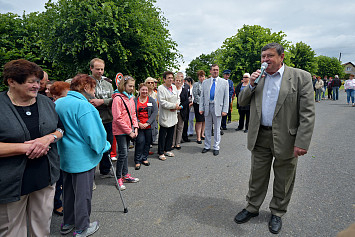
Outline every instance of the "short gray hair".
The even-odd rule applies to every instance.
[[[283,53],[284,53],[284,49],[283,46],[277,43],[273,42],[274,43],[270,43],[264,46],[261,50],[262,52],[267,50],[270,49],[276,49],[276,50],[279,56],[280,55]]]

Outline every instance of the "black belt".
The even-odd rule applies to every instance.
[[[260,125],[261,128],[267,130],[272,130],[272,126],[268,126]]]

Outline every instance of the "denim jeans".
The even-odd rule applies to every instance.
[[[130,138],[128,135],[117,135],[114,137],[116,137],[118,153],[118,157],[116,165],[116,175],[118,179],[128,174],[128,153]]]
[[[339,88],[340,87],[334,87],[332,88],[333,92],[333,100],[338,100]]]
[[[325,99],[325,94],[327,89],[327,85],[326,85],[322,88],[324,88],[324,90],[322,94],[322,98]]]
[[[152,129],[139,129],[138,131],[138,135],[136,139],[135,151],[135,155],[134,158],[135,164],[140,164],[143,162],[141,161],[146,161],[149,154],[150,146],[152,139]]]
[[[347,103],[350,103],[350,97],[353,104],[354,103],[355,103],[354,101],[355,97],[355,90],[353,89],[348,89],[346,90],[347,96]]]
[[[320,87],[320,89],[316,89],[316,97],[315,95],[316,101],[320,101],[321,100],[321,96],[322,90]]]

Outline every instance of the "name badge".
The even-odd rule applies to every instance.
[[[147,106],[152,106],[152,103],[147,103]]]

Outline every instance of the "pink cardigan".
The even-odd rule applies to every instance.
[[[130,119],[125,106],[122,100],[122,99],[118,97],[121,96],[125,102],[130,112],[134,128],[138,128],[138,124],[137,119],[135,105],[133,97],[130,99],[125,95],[121,93],[114,93],[112,96],[113,100],[112,105],[112,112],[113,118],[112,127],[113,135],[128,135],[134,130],[131,126],[131,124]]]

